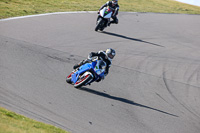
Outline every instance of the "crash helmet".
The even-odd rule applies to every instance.
[[[118,0],[112,0],[112,4],[116,5],[118,2]]]
[[[118,4],[118,0],[112,0],[112,4],[114,5]]]
[[[109,57],[107,58],[112,60],[114,57],[116,53],[114,49],[110,48],[109,47],[106,51],[106,56]]]

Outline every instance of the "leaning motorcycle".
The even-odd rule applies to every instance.
[[[89,63],[84,64],[78,68],[72,71],[72,73],[68,76],[66,78],[66,82],[74,85],[75,88],[79,88],[83,86],[85,86],[92,83],[93,82],[103,78],[104,76],[104,75],[106,64],[104,61],[98,59],[98,57],[95,58]]]
[[[110,19],[112,16],[113,11],[112,11],[110,7],[104,7],[101,11],[100,9],[99,15],[97,19],[95,30],[95,31],[99,31],[97,30],[103,31],[106,26],[107,28],[107,26],[110,21]]]

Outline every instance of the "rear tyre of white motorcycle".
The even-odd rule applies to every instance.
[[[86,83],[88,83],[91,79],[92,81],[92,77],[93,78],[91,74],[87,73],[86,75],[84,74],[82,75],[80,79],[78,79],[78,80],[74,85],[75,88],[79,88],[84,85],[86,85]]]

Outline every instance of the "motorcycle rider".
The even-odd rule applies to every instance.
[[[106,2],[103,6],[102,4],[102,6],[99,10],[98,13],[99,15],[100,10],[101,10],[105,7],[109,6],[109,8],[113,11],[112,18],[113,20],[109,23],[108,24],[109,27],[111,23],[119,24],[118,23],[118,18],[117,17],[119,9],[118,0],[113,0],[111,1]]]
[[[97,56],[98,56],[99,59],[103,60],[106,64],[105,73],[104,73],[106,77],[109,71],[109,69],[112,63],[112,59],[113,59],[116,53],[114,49],[110,48],[109,48],[105,51],[101,50],[97,52],[92,52],[88,55],[88,59],[84,60],[79,63],[73,66],[75,67],[72,68],[76,69],[82,65],[86,63],[92,62],[91,61],[92,57]],[[98,82],[102,79],[100,79],[96,82]]]

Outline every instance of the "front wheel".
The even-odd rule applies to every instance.
[[[72,83],[71,78],[72,80],[72,74],[75,72],[73,71],[70,75],[66,77],[66,82],[71,84]]]
[[[86,83],[87,83],[91,80],[92,80],[93,77],[88,73],[87,74],[83,74],[74,85],[75,88],[79,88],[84,85],[86,85]]]
[[[96,28],[95,26],[95,31],[99,31],[97,30],[102,29],[102,25],[103,21],[102,18],[99,18],[97,21]]]

